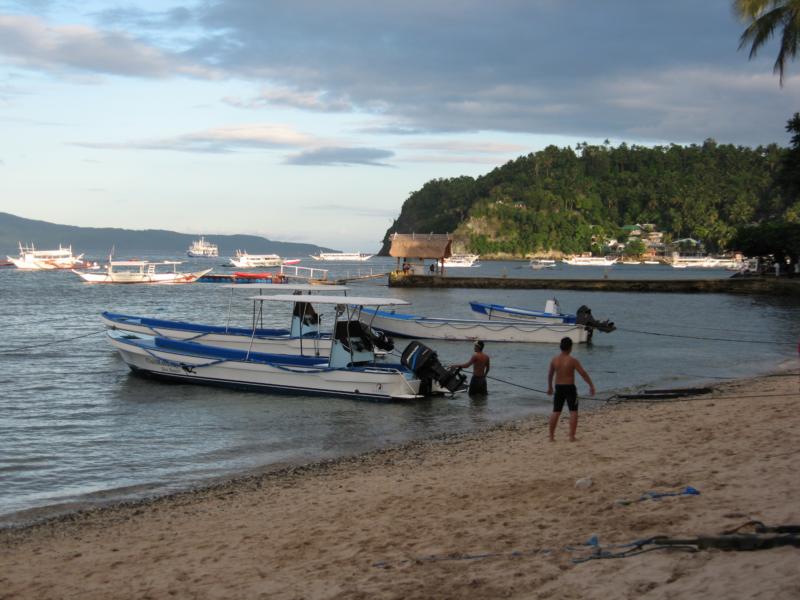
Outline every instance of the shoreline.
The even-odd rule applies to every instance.
[[[67,515],[25,527],[0,530],[0,598],[191,596],[196,597],[453,597],[613,597],[649,591],[657,597],[689,597],[704,592],[716,597],[749,597],[766,584],[776,598],[792,597],[800,585],[795,548],[745,553],[706,552],[696,555],[660,552],[632,558],[575,565],[564,548],[597,534],[604,543],[621,543],[655,534],[715,533],[754,517],[773,525],[800,522],[795,502],[799,486],[791,468],[800,454],[793,437],[800,420],[794,407],[800,388],[795,359],[793,369],[716,385],[712,397],[647,404],[631,403],[581,413],[577,444],[566,443],[566,412],[562,417],[555,445],[546,441],[546,418],[536,416],[335,459],[244,477],[209,487]],[[699,488],[701,496],[636,503],[623,507],[615,503],[619,498],[636,498],[651,489],[670,492],[685,486]],[[575,488],[575,481],[588,477],[594,481],[588,489]]]
[[[23,530],[43,526],[61,521],[73,521],[83,516],[123,507],[133,507],[146,506],[176,497],[198,493],[254,480],[278,478],[301,471],[317,471],[333,465],[366,459],[373,455],[394,451],[410,451],[414,446],[465,439],[530,420],[542,419],[547,420],[549,412],[542,414],[531,413],[522,417],[500,420],[478,428],[439,433],[422,438],[371,449],[353,454],[345,454],[326,459],[298,460],[288,460],[264,464],[212,477],[189,480],[181,484],[146,482],[120,488],[110,488],[84,494],[58,502],[19,510],[0,515],[0,538],[5,531]],[[783,375],[793,367],[794,360],[787,360],[774,370],[740,378],[708,379],[698,379],[690,387],[707,387],[712,389],[733,383]],[[609,403],[605,398],[595,398],[581,395],[581,414],[617,407],[615,403]],[[629,391],[633,388],[607,389],[605,395]],[[141,494],[127,494],[123,491],[132,489],[152,490]]]

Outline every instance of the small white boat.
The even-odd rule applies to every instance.
[[[576,314],[568,314],[562,312],[557,300],[553,298],[546,302],[544,311],[525,308],[471,301],[470,305],[473,311],[484,316],[489,320],[494,322],[498,320],[558,324],[575,324],[584,326],[589,332],[588,338],[591,339],[593,330],[599,330],[607,333],[616,329],[614,323],[608,320],[602,321],[595,319],[588,307],[584,305],[579,308]]]
[[[613,258],[586,256],[574,256],[561,260],[566,264],[576,266],[610,266],[616,264],[619,258]]]
[[[227,320],[225,326],[193,322],[160,319],[105,311],[101,315],[101,322],[109,329],[130,333],[156,336],[181,341],[189,341],[224,348],[279,354],[315,356],[328,356],[331,348],[331,334],[320,331],[322,316],[315,311],[310,303],[312,291],[336,292],[349,290],[344,286],[318,286],[307,284],[223,284],[219,287],[231,289]],[[284,294],[292,292],[296,294],[289,328],[264,328],[263,323],[263,302],[253,301],[252,321],[250,327],[239,327],[230,325],[233,295],[236,290],[246,290],[252,294],[256,289],[260,295],[265,291],[276,291]],[[347,300],[343,295],[342,302]]]
[[[321,252],[317,255],[310,255],[311,258],[317,261],[344,262],[364,262],[372,258],[373,254],[362,253],[358,252],[343,252],[325,253]]]
[[[662,264],[658,261],[650,260],[647,260],[643,261],[643,264],[650,265],[657,265]]]
[[[740,260],[728,258],[718,258],[709,256],[701,257],[684,257],[674,256],[672,262],[670,263],[673,268],[695,268],[718,269],[738,270],[744,266],[744,262]]]
[[[576,314],[563,314],[556,299],[547,300],[544,311],[474,301],[470,301],[470,306],[473,311],[491,320],[516,320],[541,323],[575,324],[577,320]]]
[[[218,246],[207,241],[201,236],[200,240],[195,240],[188,249],[187,254],[189,257],[198,258],[211,258],[219,256]]]
[[[629,260],[624,260],[620,262],[623,265],[639,265],[643,263],[641,261]]]
[[[364,323],[390,335],[407,338],[453,340],[476,340],[498,342],[530,342],[559,343],[562,338],[570,337],[574,343],[586,342],[589,338],[589,333],[584,325],[561,323],[532,323],[509,319],[492,321],[473,319],[449,318],[435,318],[363,308],[359,319]]]
[[[313,302],[337,306],[330,357],[324,358],[271,354],[229,349],[148,335],[109,331],[108,336],[110,342],[133,371],[163,379],[199,384],[221,386],[269,392],[327,395],[378,400],[407,400],[419,398],[435,385],[453,392],[463,388],[465,377],[454,368],[446,369],[438,361],[434,352],[414,341],[407,347],[399,364],[376,364],[371,331],[353,318],[357,309],[340,304],[344,298],[333,296],[316,296]],[[398,299],[350,297],[348,301],[357,306],[395,306],[409,303]],[[296,302],[296,297],[292,295],[255,297],[272,302]]]
[[[83,254],[76,256],[72,255],[72,246],[64,247],[60,245],[57,250],[37,250],[33,244],[27,245],[23,245],[20,241],[19,246],[19,256],[15,258],[7,255],[8,260],[17,268],[23,270],[41,270],[72,269],[77,266],[82,264]]]
[[[556,261],[551,259],[531,259],[529,265],[533,270],[552,269],[556,268]]]
[[[131,260],[129,261],[109,261],[105,272],[86,272],[73,269],[72,271],[87,283],[138,284],[179,284],[192,283],[213,269],[208,269],[196,272],[180,272],[175,268],[182,262],[176,261],[168,261],[156,262]],[[159,271],[158,267],[172,267],[171,271]]]
[[[234,257],[230,258],[230,263],[237,268],[248,268],[271,267],[280,266],[285,262],[276,254],[248,254],[246,251],[236,250]]]
[[[443,266],[446,268],[462,268],[478,266],[477,261],[481,255],[475,254],[455,254],[443,260]]]

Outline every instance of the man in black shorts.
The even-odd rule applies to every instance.
[[[575,385],[574,374],[576,370],[589,386],[591,396],[595,395],[595,389],[591,379],[578,360],[571,356],[572,340],[568,337],[564,337],[560,343],[561,353],[551,360],[548,375],[548,394],[554,394],[553,412],[549,422],[549,440],[554,442],[554,435],[565,401],[570,411],[570,426],[569,437],[570,441],[575,441],[578,418],[578,408],[577,389]],[[553,388],[553,380],[555,376],[555,394]]]
[[[454,365],[458,368],[464,369],[473,366],[473,371],[468,393],[471,396],[482,396],[487,394],[487,386],[486,377],[490,369],[490,357],[483,352],[484,344],[482,341],[476,340],[473,347],[474,353],[468,362],[460,365]]]

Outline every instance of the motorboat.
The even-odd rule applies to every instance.
[[[672,262],[670,263],[673,268],[699,268],[716,269],[739,270],[744,266],[744,261],[736,258],[719,258],[707,256],[705,257],[686,257],[674,256]]]
[[[364,262],[372,258],[373,254],[362,253],[358,252],[337,252],[327,253],[321,252],[316,255],[310,255],[311,258],[317,261],[346,262]]]
[[[386,311],[365,307],[360,310],[360,321],[389,335],[406,338],[452,340],[476,340],[498,342],[528,342],[559,343],[563,337],[570,337],[574,343],[588,342],[590,335],[589,328],[577,323],[548,323],[524,322],[514,319],[496,320],[453,318],[438,318]]]
[[[443,259],[443,266],[446,268],[461,268],[478,266],[477,261],[481,255],[475,254],[455,254],[447,258]]]
[[[236,250],[234,257],[230,258],[230,263],[237,268],[275,267],[283,264],[281,257],[276,254],[248,254],[246,251]]]
[[[595,319],[588,307],[584,305],[580,307],[575,314],[563,313],[557,300],[554,298],[547,301],[543,311],[532,309],[471,301],[470,305],[473,311],[484,316],[492,322],[499,320],[508,320],[532,323],[569,324],[581,325],[589,330],[589,339],[595,329],[607,333],[616,329],[614,323],[608,320],[602,321]]]
[[[631,260],[624,260],[619,264],[626,265],[639,265],[643,263],[641,261]]]
[[[323,332],[323,316],[316,312],[310,302],[314,297],[310,297],[311,292],[321,290],[320,286],[305,284],[234,284],[219,285],[230,290],[226,325],[221,325],[161,319],[105,311],[101,315],[101,321],[108,329],[137,334],[144,334],[181,341],[190,341],[218,347],[267,353],[294,355],[327,356],[331,348],[331,334]],[[296,294],[288,328],[264,328],[263,301],[253,300],[252,320],[249,327],[231,326],[233,299],[236,290],[246,290],[252,295],[256,289],[259,295],[267,291]],[[346,294],[348,287],[331,285],[324,288],[326,294],[340,291]],[[347,301],[343,295],[340,300]]]
[[[19,256],[15,258],[7,255],[7,259],[17,268],[23,270],[43,270],[70,269],[83,264],[83,254],[76,256],[73,255],[71,246],[65,247],[59,244],[59,248],[55,250],[37,250],[33,244],[27,245],[23,245],[20,241],[19,246]]]
[[[597,257],[591,256],[574,256],[561,260],[566,264],[576,266],[610,266],[615,264],[618,262],[618,258]]]
[[[76,274],[84,281],[90,283],[135,284],[181,284],[192,283],[213,269],[207,269],[195,272],[177,272],[177,265],[183,264],[178,261],[168,261],[156,262],[133,260],[112,261],[108,263],[104,272],[87,272],[74,269],[71,271]],[[172,267],[172,269],[159,271],[159,267]]]
[[[213,258],[219,256],[218,246],[207,241],[201,236],[200,240],[195,240],[188,249],[187,254],[189,257],[198,258]]]
[[[552,269],[556,268],[556,261],[551,259],[531,259],[529,265],[533,270]]]
[[[133,372],[157,378],[188,383],[238,388],[266,392],[323,395],[375,400],[411,400],[420,398],[434,390],[453,392],[463,390],[465,378],[456,367],[445,368],[431,349],[415,341],[406,348],[398,364],[377,363],[374,348],[376,333],[355,319],[356,312],[363,307],[395,306],[409,304],[404,300],[386,298],[348,297],[346,306],[340,296],[314,296],[314,304],[336,306],[330,355],[326,357],[293,356],[224,348],[188,341],[179,341],[157,336],[113,330],[107,332],[109,341]],[[296,296],[280,294],[273,296],[259,296],[252,299],[270,302],[297,302]]]
[[[510,319],[530,322],[545,323],[560,323],[575,324],[577,320],[576,315],[562,313],[559,305],[556,299],[551,299],[546,302],[544,311],[496,304],[473,301],[469,303],[472,311],[484,316],[490,320],[501,320]]]

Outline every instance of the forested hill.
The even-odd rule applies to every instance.
[[[477,179],[468,176],[430,181],[406,200],[399,216],[387,232],[381,253],[388,253],[388,235],[393,232],[410,233],[453,232],[459,249],[485,254],[507,253],[519,256],[534,252],[558,251],[571,253],[591,250],[592,238],[617,237],[622,226],[650,222],[673,239],[691,237],[703,241],[710,250],[724,249],[738,226],[767,219],[784,218],[795,221],[800,214],[800,204],[784,199],[774,181],[787,150],[776,145],[754,148],[720,145],[709,139],[703,145],[646,147],[579,144],[576,150],[552,146],[510,162]]]
[[[113,228],[91,228],[63,225],[28,219],[0,212],[0,256],[18,255],[18,242],[33,243],[42,250],[57,248],[60,244],[71,245],[75,254],[84,253],[93,258],[106,256],[113,247],[117,257],[148,256],[183,256],[193,240],[198,239],[198,235],[162,230],[136,230]],[[262,237],[250,235],[218,235],[208,234],[207,240],[218,245],[220,256],[231,256],[237,248],[253,253],[275,253],[285,257],[302,257],[329,249],[310,244],[274,241]]]

